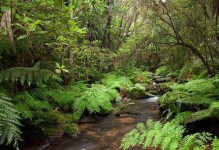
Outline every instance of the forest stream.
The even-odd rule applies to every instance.
[[[119,149],[120,143],[125,134],[132,130],[136,125],[136,124],[140,122],[144,122],[148,119],[159,120],[160,118],[160,114],[157,103],[158,96],[156,96],[151,98],[139,100],[132,100],[135,104],[130,106],[133,114],[124,114],[119,116],[121,117],[116,117],[113,113],[94,123],[83,123],[79,124],[81,133],[77,138],[63,137],[56,138],[50,139],[50,142],[48,142],[44,145],[40,144],[30,145],[22,150],[115,150]]]

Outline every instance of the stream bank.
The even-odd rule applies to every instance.
[[[132,100],[135,104],[129,106],[132,111],[132,114],[123,115],[119,117],[117,117],[112,113],[105,117],[101,120],[94,123],[81,123],[79,126],[80,130],[80,134],[77,138],[62,136],[64,137],[59,137],[50,139],[49,141],[45,141],[40,144],[38,143],[34,144],[34,143],[22,148],[22,150],[104,150],[115,150],[119,148],[121,141],[125,134],[132,130],[136,125],[136,124],[140,122],[144,122],[148,119],[159,120],[160,118],[160,112],[158,108],[157,99],[160,97],[156,96],[150,98],[138,100]]]

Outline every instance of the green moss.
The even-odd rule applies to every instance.
[[[65,123],[64,129],[64,133],[67,135],[71,135],[78,132],[78,125],[76,124],[67,123],[66,125]]]
[[[151,97],[151,94],[146,92],[146,87],[145,89],[144,85],[140,84],[135,84],[135,86],[128,89],[127,93],[127,97],[134,99],[139,99]]]
[[[34,117],[31,123],[39,128],[44,132],[42,133],[49,136],[58,135],[59,135],[63,133],[64,131],[64,116],[58,112],[54,111],[49,111],[51,112],[34,112]]]
[[[152,74],[150,72],[144,71],[145,72],[141,71],[137,71],[139,72],[135,72],[132,78],[132,82],[135,83],[144,83],[150,85],[148,84],[152,84]]]
[[[156,90],[151,90],[148,92],[154,95],[159,95],[158,91]]]

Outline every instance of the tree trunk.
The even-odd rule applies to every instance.
[[[111,36],[111,30],[110,32],[111,28],[112,20],[113,16],[113,12],[112,8],[114,3],[114,0],[106,0],[106,5],[108,6],[106,6],[107,22],[105,27],[105,31],[103,36],[102,47],[109,48],[110,48]]]
[[[194,47],[193,46],[186,43],[181,43],[179,44],[188,48],[200,59],[207,70],[209,75],[214,76],[214,74],[211,68],[208,63],[205,59],[203,55]]]

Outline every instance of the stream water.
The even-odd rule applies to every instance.
[[[101,120],[95,123],[86,123],[80,124],[80,129],[81,133],[79,137],[75,138],[65,137],[54,138],[48,143],[44,144],[32,145],[23,149],[24,150],[118,150],[122,139],[126,133],[130,131],[135,127],[137,123],[142,122],[146,122],[147,119],[160,120],[160,113],[157,106],[157,102],[158,97],[153,97],[148,99],[136,100],[134,102],[135,104],[130,106],[130,108],[135,115],[125,114],[123,116],[117,117],[113,114],[108,115]]]

